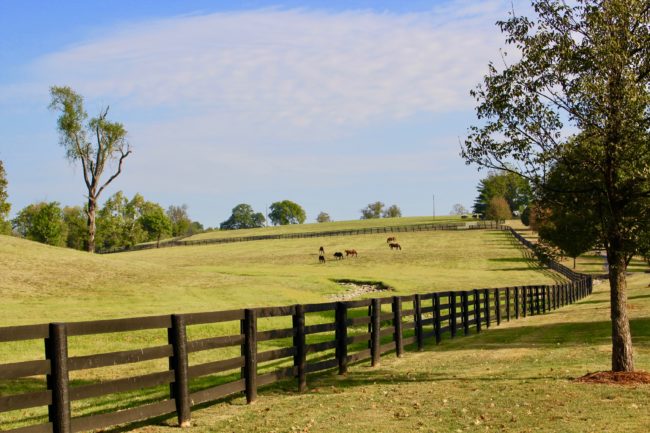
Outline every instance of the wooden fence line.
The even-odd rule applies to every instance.
[[[316,232],[294,233],[271,235],[246,236],[223,238],[218,238],[199,240],[184,240],[184,238],[176,238],[172,240],[160,242],[160,244],[154,243],[143,244],[98,251],[99,254],[108,254],[129,251],[135,251],[168,247],[205,245],[263,240],[292,239],[357,235],[391,233],[414,232],[418,231],[455,230],[499,229],[503,226],[492,221],[476,221],[469,223],[462,222],[458,223],[440,224],[432,223],[363,228],[351,230],[340,230]]]
[[[243,392],[249,404],[257,399],[258,388],[285,379],[296,379],[298,392],[307,390],[307,374],[336,368],[339,374],[345,374],[350,363],[371,359],[372,366],[377,366],[385,353],[393,351],[401,357],[405,347],[413,345],[420,351],[427,340],[439,344],[444,334],[454,338],[461,332],[467,336],[473,328],[477,333],[504,320],[541,314],[575,302],[592,293],[592,277],[572,271],[561,264],[544,259],[547,266],[567,277],[570,283],[440,292],[349,301],[223,311],[70,323],[58,323],[0,328],[0,342],[45,339],[45,360],[27,361],[0,365],[0,379],[10,380],[46,375],[46,391],[0,396],[0,412],[4,412],[48,406],[48,422],[7,430],[12,433],[70,433],[107,427],[175,413],[181,426],[191,425],[191,407]],[[126,351],[69,357],[68,337],[140,330],[167,329],[168,345]],[[71,409],[71,402],[161,385],[170,386],[169,397],[163,400],[113,412],[76,416]],[[165,358],[169,360],[169,370],[144,375],[73,386],[69,380],[69,372]],[[239,321],[240,334],[215,336],[197,340],[189,340],[186,330],[189,325]],[[196,364],[188,363],[188,355],[199,351],[239,346],[241,356]],[[214,374],[240,370],[238,378],[193,392],[190,381]],[[269,317],[291,317],[292,328],[258,331],[258,320]],[[290,338],[290,346],[260,352],[258,342]],[[261,375],[260,364],[283,359],[287,363]],[[322,316],[335,317],[333,322],[306,325],[306,317]],[[511,229],[506,228],[524,245],[535,251],[535,246]],[[319,342],[307,342],[310,335],[320,335]],[[390,308],[390,313],[381,308]]]

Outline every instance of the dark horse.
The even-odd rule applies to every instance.
[[[319,263],[325,263],[326,261],[325,257],[323,255],[319,255]]]
[[[386,242],[389,243],[394,242],[396,241],[396,237],[388,237]]]
[[[319,254],[322,255],[324,255],[324,247],[322,246],[320,246],[319,250]]]
[[[333,254],[336,259],[338,260],[343,259],[343,253],[341,252],[336,252]]]
[[[399,243],[390,243],[389,246],[391,250],[396,249],[400,250],[402,249]]]
[[[348,250],[346,249],[345,251],[346,257],[349,256],[357,257],[357,251],[354,249]]]

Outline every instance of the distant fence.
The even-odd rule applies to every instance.
[[[97,251],[101,254],[106,254],[169,247],[217,244],[263,240],[312,238],[321,237],[346,236],[372,234],[428,231],[443,230],[456,230],[497,229],[503,226],[492,221],[474,221],[467,222],[444,224],[438,224],[432,223],[362,228],[350,230],[338,230],[314,232],[278,234],[217,238],[197,240],[184,240],[184,238],[177,238],[157,243],[138,244],[137,245]]]
[[[175,413],[180,425],[189,425],[192,407],[242,392],[250,403],[257,398],[258,388],[285,379],[296,379],[298,391],[306,390],[308,373],[334,369],[344,375],[350,363],[369,359],[374,367],[385,353],[393,351],[400,357],[409,344],[421,351],[427,339],[439,343],[446,334],[452,338],[518,318],[541,314],[575,302],[592,293],[592,277],[575,272],[555,262],[548,262],[549,267],[570,279],[566,284],[525,286],[440,292],[350,301],[171,315],[96,321],[31,325],[0,328],[0,343],[30,340],[45,340],[45,359],[0,365],[0,380],[16,380],[27,377],[45,375],[47,388],[42,391],[0,396],[0,413],[47,406],[48,422],[7,430],[13,433],[69,433],[102,428]],[[69,337],[131,332],[141,330],[158,330],[167,334],[167,344],[125,351],[69,357]],[[80,416],[71,409],[71,402],[126,392],[132,392],[162,385],[170,387],[167,398],[116,411],[101,410]],[[156,359],[167,359],[170,368],[138,376],[79,384],[70,384],[70,372],[147,361]],[[227,322],[237,324],[240,332],[200,339],[188,339],[188,327]],[[236,347],[238,356],[190,364],[190,353]],[[224,372],[231,372],[230,376],[217,378],[212,384],[198,386],[196,380]],[[269,329],[269,319],[284,317],[291,326]],[[260,351],[258,344],[275,340],[282,347]],[[535,247],[511,229],[507,228],[527,247]]]

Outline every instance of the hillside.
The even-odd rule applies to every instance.
[[[10,237],[0,237],[0,294],[4,297],[0,309],[6,325],[62,320],[78,320],[195,311],[219,310],[237,307],[327,301],[329,296],[344,290],[333,279],[378,280],[392,287],[400,294],[440,290],[552,282],[554,275],[537,270],[535,263],[524,258],[520,249],[506,233],[478,231],[474,232],[425,232],[400,234],[399,239],[405,249],[390,252],[383,235],[368,235],[315,239],[272,240],[222,245],[171,248],[106,255],[92,255],[82,252],[48,246]],[[352,247],[359,251],[359,258],[333,261],[331,253]],[[317,259],[319,245],[325,246],[329,261],[321,266]]]

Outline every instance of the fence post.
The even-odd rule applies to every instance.
[[[528,309],[527,305],[528,293],[528,289],[526,286],[522,286],[521,289],[521,308],[523,315],[524,318],[527,317],[527,309]]]
[[[304,306],[298,303],[295,307],[295,311],[292,319],[293,323],[294,334],[293,341],[295,350],[294,359],[294,365],[298,381],[299,392],[303,392],[307,390],[306,377],[306,345],[305,322],[305,317]]]
[[[415,329],[417,344],[417,350],[422,352],[424,343],[423,338],[423,329],[421,307],[421,295],[417,294],[414,297],[414,317]]]
[[[434,293],[433,296],[434,318],[434,329],[436,344],[439,344],[441,341],[441,329],[440,310],[441,312],[440,303],[440,297],[439,293]]]
[[[484,299],[484,304],[485,314],[484,314],[486,321],[486,328],[490,327],[491,318],[490,305],[490,293],[489,289],[483,289]]]
[[[500,292],[499,288],[495,288],[494,290],[495,310],[495,311],[497,326],[500,325],[501,321],[500,297]]]
[[[402,309],[401,298],[398,296],[394,296],[392,304],[393,317],[394,333],[394,337],[396,352],[396,357],[402,357],[404,349],[403,346],[402,318]]]
[[[469,318],[468,297],[468,292],[464,290],[461,294],[461,304],[462,320],[464,331],[464,335],[468,335],[469,333],[470,322]]]
[[[519,317],[520,308],[519,307],[519,296],[520,298],[519,291],[519,287],[515,287],[514,290],[515,311],[515,319],[518,319]]]
[[[457,309],[456,302],[456,292],[450,292],[449,297],[450,310],[449,311],[449,318],[450,330],[451,338],[455,338],[457,329],[457,325],[456,310]]]
[[[170,366],[174,372],[174,382],[171,387],[172,393],[172,397],[175,401],[177,415],[179,426],[183,428],[190,427],[191,421],[190,401],[189,394],[188,359],[186,328],[184,315],[179,315],[173,314],[171,317],[171,328],[168,329],[168,342],[172,345],[173,351],[173,355],[169,360]]]
[[[46,357],[50,362],[50,374],[47,375],[47,389],[52,392],[52,399],[51,403],[48,407],[48,414],[49,420],[52,424],[52,433],[71,433],[71,415],[69,393],[68,355],[67,332],[65,323],[50,323],[49,328],[49,336],[45,340],[45,347]]]
[[[380,343],[381,345],[380,336],[380,331],[381,323],[380,319],[381,313],[381,306],[380,299],[374,298],[371,303],[371,364],[374,368],[380,364]]]
[[[245,390],[247,403],[253,403],[257,397],[257,312],[253,309],[245,309],[244,327],[244,332],[245,382]]]
[[[335,321],[336,357],[338,361],[338,374],[341,375],[347,373],[347,305],[343,302],[336,302]]]
[[[474,310],[476,330],[478,334],[479,333],[481,332],[481,314],[480,297],[480,293],[478,289],[474,289],[473,291],[474,295]]]

